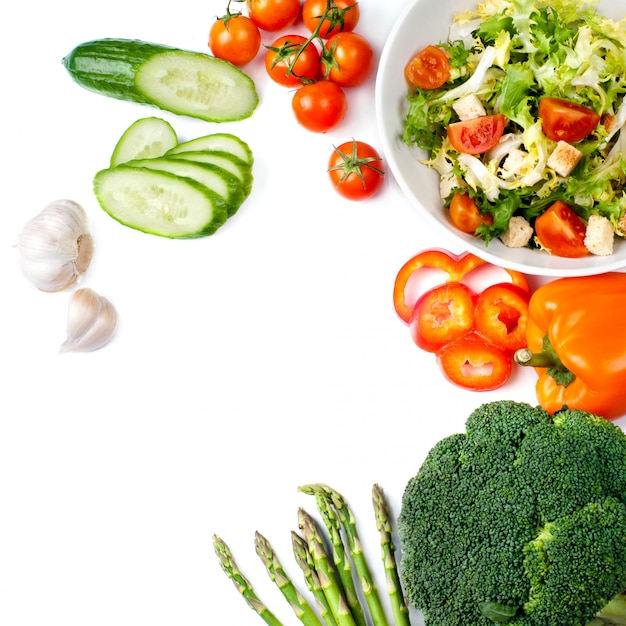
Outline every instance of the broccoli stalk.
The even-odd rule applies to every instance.
[[[596,616],[596,618],[589,624],[587,626],[601,626],[622,626],[626,625],[626,593],[620,593],[613,598]]]

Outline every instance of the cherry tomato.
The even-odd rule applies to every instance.
[[[507,118],[502,114],[487,115],[453,123],[447,126],[447,135],[454,149],[459,152],[474,155],[484,153],[496,145],[502,136]]]
[[[586,231],[585,223],[568,205],[561,201],[557,201],[535,220],[535,229],[536,235],[542,246],[556,256],[572,258],[578,258],[588,255],[588,250],[584,243]]]
[[[585,138],[596,128],[600,120],[600,115],[587,107],[563,99],[547,97],[541,99],[539,103],[539,114],[542,124],[542,130],[547,137],[555,141],[564,141],[568,143],[575,143]]]
[[[475,333],[468,333],[459,339],[448,344],[437,357],[438,364],[447,379],[454,384],[463,388],[475,391],[488,391],[502,386],[510,377],[512,370],[512,359],[501,350],[485,341]]]
[[[528,319],[529,294],[511,284],[505,283],[490,285],[478,295],[474,312],[477,332],[492,344],[501,349],[510,355],[520,348],[526,347],[526,330]]]
[[[409,323],[412,339],[422,349],[429,352],[436,352],[447,344],[472,330],[474,323],[474,295],[468,287],[461,283],[452,281],[444,283],[429,290],[420,298],[415,307]]]
[[[214,56],[228,61],[236,66],[243,66],[252,61],[260,49],[261,41],[261,36],[258,28],[254,22],[244,15],[237,14],[225,16],[217,19],[213,24],[209,33],[209,46]]]
[[[257,25],[259,29],[272,32],[280,30],[294,24],[300,13],[300,0],[246,0],[248,15],[253,22]]]
[[[305,27],[313,34],[324,17],[318,33],[324,40],[340,32],[353,31],[358,23],[360,16],[360,11],[357,0],[305,0],[302,7],[302,17]]]
[[[299,86],[304,82],[316,79],[319,70],[320,56],[318,50],[313,42],[307,42],[305,37],[298,35],[284,35],[275,40],[267,50],[265,58],[265,65],[267,72],[274,81],[282,85],[292,87]]]
[[[384,179],[385,169],[380,155],[373,147],[366,143],[354,140],[342,144],[334,150],[329,160],[328,167],[329,176],[337,192],[344,197],[351,200],[361,200],[373,196],[381,187]]]
[[[493,216],[490,214],[481,214],[475,200],[465,193],[457,192],[452,198],[449,208],[449,212],[450,218],[455,227],[465,233],[474,234],[476,230],[480,225],[485,224],[489,225],[493,224]]]
[[[323,72],[325,77],[343,87],[353,87],[364,83],[372,74],[375,64],[375,56],[373,48],[365,38],[355,32],[341,32],[328,39],[325,45],[326,51],[323,56]]]
[[[339,85],[326,80],[322,80],[301,86],[295,93],[292,100],[292,107],[298,122],[307,129],[314,132],[325,132],[336,126],[344,119],[347,109],[347,99],[343,90]]]
[[[450,64],[449,59],[445,51],[437,46],[429,45],[419,52],[409,61],[405,67],[405,79],[410,85],[424,89],[436,89],[446,83],[450,76]]]

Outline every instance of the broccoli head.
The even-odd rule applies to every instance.
[[[401,573],[408,601],[424,613],[426,626],[488,626],[494,623],[507,623],[513,626],[587,626],[608,604],[613,612],[611,624],[626,624],[626,604],[620,594],[626,589],[626,434],[607,419],[580,411],[564,410],[552,416],[539,407],[512,401],[499,401],[483,404],[467,418],[465,433],[456,433],[438,442],[428,454],[416,476],[410,480],[404,492],[398,526],[402,554]]]

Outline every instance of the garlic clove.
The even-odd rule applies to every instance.
[[[71,299],[68,310],[67,338],[60,348],[60,352],[85,352],[97,350],[110,342],[116,333],[118,322],[117,312],[110,301],[88,288],[83,288],[76,290]]]
[[[94,251],[93,239],[89,231],[88,218],[82,206],[71,200],[52,201],[37,215],[27,222],[15,245],[20,251],[20,260],[23,272],[40,290],[52,292],[61,291],[79,280],[89,267]]]

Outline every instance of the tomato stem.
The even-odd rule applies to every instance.
[[[328,171],[339,170],[344,170],[339,182],[343,182],[351,173],[357,175],[361,181],[364,188],[366,187],[366,183],[360,167],[367,167],[384,177],[384,170],[371,163],[381,160],[377,157],[359,157],[358,152],[357,141],[353,138],[353,144],[352,153],[348,155],[334,146],[335,152],[341,156],[342,162],[334,166],[330,167]]]

